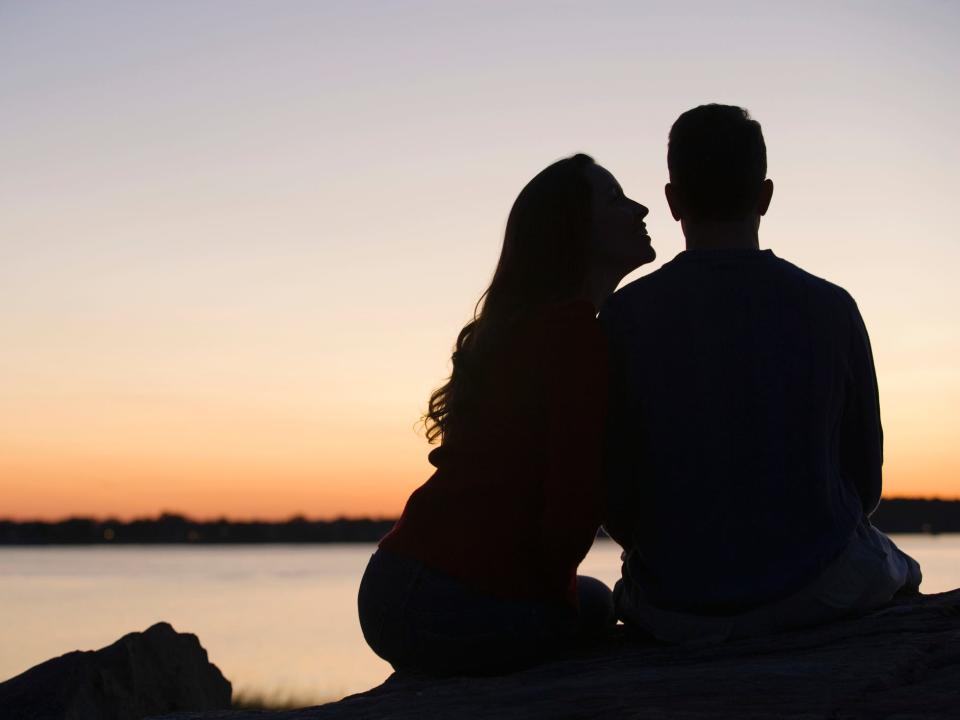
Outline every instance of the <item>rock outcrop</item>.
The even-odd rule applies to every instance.
[[[111,645],[96,651],[74,651],[40,664],[15,677],[0,684],[0,716],[5,720],[140,720],[146,716],[179,711],[219,710],[231,707],[231,685],[210,661],[195,635],[177,633],[168,623],[158,623],[141,633],[129,633]]]
[[[709,718],[857,719],[864,718],[960,718],[960,595],[960,591],[914,598],[867,616],[817,628],[714,646],[681,648],[639,643],[618,635],[603,646],[508,676],[485,678],[422,679],[396,674],[373,690],[322,706],[286,712],[227,712],[167,715],[164,720],[326,720],[345,718],[454,718],[458,720],[536,718],[664,718],[694,720]]]

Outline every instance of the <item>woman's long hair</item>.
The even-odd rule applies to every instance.
[[[452,356],[452,372],[447,382],[432,393],[424,420],[428,443],[448,438],[461,412],[471,405],[485,359],[514,321],[536,306],[573,298],[582,291],[586,274],[591,223],[591,187],[585,170],[595,162],[588,155],[578,154],[552,164],[535,176],[520,192],[509,214],[501,254],[491,282],[476,305],[473,318],[459,333]]]

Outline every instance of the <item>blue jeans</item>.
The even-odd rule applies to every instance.
[[[592,578],[578,577],[579,612],[573,608],[530,601],[502,599],[484,594],[467,587],[457,580],[425,567],[421,562],[379,550],[370,559],[359,589],[358,600],[359,619],[366,641],[375,652],[397,669],[440,675],[463,674],[497,674],[528,666],[567,645],[602,634],[614,621],[611,591],[602,583]]]

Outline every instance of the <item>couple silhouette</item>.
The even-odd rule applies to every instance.
[[[759,248],[759,226],[773,195],[761,125],[739,106],[703,105],[681,114],[669,131],[667,202],[685,237],[687,249],[656,271],[613,292],[626,274],[656,257],[644,221],[649,209],[627,197],[613,175],[582,153],[554,163],[526,184],[510,211],[498,266],[470,321],[456,339],[450,379],[431,396],[425,421],[435,473],[409,498],[401,518],[370,559],[357,596],[361,626],[370,647],[396,668],[436,674],[505,672],[538,661],[564,648],[600,639],[620,619],[632,635],[672,643],[715,642],[813,625],[882,607],[898,594],[918,592],[921,568],[868,521],[881,497],[882,435],[876,378],[868,336],[856,304],[847,292]],[[601,526],[623,549],[622,577],[612,591],[598,580],[575,574]]]

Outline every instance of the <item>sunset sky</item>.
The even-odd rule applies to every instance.
[[[557,158],[585,150],[616,175],[629,195],[651,208],[647,222],[660,258],[646,273],[682,250],[682,236],[663,199],[667,131],[679,112],[708,101],[743,104],[763,125],[776,192],[761,231],[761,246],[847,288],[857,300],[873,340],[886,438],[885,495],[960,497],[960,242],[959,231],[960,4],[953,2],[428,2],[0,1],[0,517],[138,516],[173,510],[199,517],[397,515],[409,492],[429,476],[428,445],[414,427],[431,391],[448,374],[450,346],[490,277],[512,199],[531,176]]]

